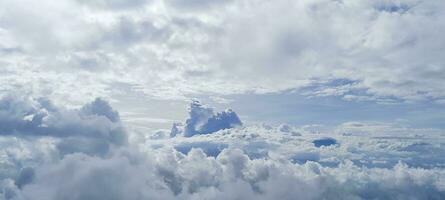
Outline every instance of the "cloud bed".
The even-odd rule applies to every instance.
[[[390,169],[375,169],[358,168],[348,161],[335,168],[328,168],[312,161],[301,165],[295,165],[288,162],[269,159],[250,160],[241,150],[224,150],[217,158],[207,157],[201,150],[193,150],[186,156],[173,152],[156,153],[152,158],[132,152],[120,152],[110,158],[105,159],[76,154],[66,157],[55,165],[37,171],[34,181],[22,188],[15,198],[20,199],[118,199],[278,199],[427,199],[441,199],[445,196],[443,183],[445,175],[443,171],[438,169],[429,170],[410,168],[403,164],[398,164]],[[7,190],[12,191],[17,188],[12,187]]]
[[[0,121],[10,126],[3,126],[0,138],[0,199],[91,200],[104,199],[295,199],[445,199],[445,161],[441,156],[445,151],[445,136],[439,133],[419,134],[417,130],[406,130],[403,134],[385,133],[365,134],[345,128],[352,126],[368,129],[366,124],[350,123],[329,132],[314,132],[306,127],[296,127],[284,124],[277,127],[265,125],[247,125],[191,136],[179,134],[172,138],[167,130],[145,134],[157,137],[136,138],[133,132],[125,130],[119,119],[119,114],[104,100],[98,99],[79,108],[67,108],[55,105],[46,99],[10,95],[0,100]],[[316,141],[330,144],[334,141],[336,145],[317,145]],[[201,110],[202,105],[192,101],[192,106],[198,106]]]

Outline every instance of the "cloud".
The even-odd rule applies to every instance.
[[[224,143],[207,142],[205,141],[203,142],[198,142],[186,143],[188,142],[181,143],[175,146],[175,150],[184,154],[188,154],[192,149],[200,149],[208,156],[216,157],[220,154],[222,150],[228,148],[228,145]]]
[[[0,135],[6,136],[25,137],[50,137],[62,139],[58,145],[58,147],[62,152],[67,151],[95,153],[105,154],[112,145],[122,145],[127,143],[127,135],[120,121],[119,114],[114,110],[110,106],[107,102],[99,98],[90,103],[85,105],[79,109],[67,109],[53,105],[49,100],[43,98],[37,99],[27,96],[8,95],[0,99]]]
[[[347,122],[341,124],[336,127],[334,131],[337,133],[347,135],[409,135],[413,136],[418,135],[416,136],[434,135],[441,134],[443,130],[431,128],[411,128],[408,126],[401,123],[376,122],[367,122],[351,121]]]
[[[297,136],[302,135],[296,130],[295,129],[295,128],[287,124],[281,124],[278,128],[278,130],[284,133],[290,133],[294,136]]]
[[[144,0],[132,0],[128,1],[122,0],[113,0],[109,1],[99,0],[88,1],[82,0],[77,0],[79,3],[88,5],[93,7],[109,9],[125,9],[136,8],[144,6],[145,4],[149,2],[150,1]]]
[[[35,176],[35,173],[33,168],[29,167],[22,168],[19,175],[14,182],[19,189],[22,189],[23,186],[32,182]]]
[[[220,154],[222,149],[235,148],[241,149],[250,159],[262,159],[266,158],[283,159],[298,163],[304,163],[308,161],[316,161],[325,166],[337,166],[344,160],[349,160],[358,166],[373,168],[389,168],[401,161],[411,167],[430,168],[445,166],[445,160],[438,156],[444,151],[441,144],[443,140],[442,131],[438,130],[415,129],[406,127],[400,130],[400,125],[388,125],[375,130],[363,124],[362,129],[358,127],[347,132],[341,131],[343,124],[336,128],[325,127],[321,130],[308,130],[306,126],[301,127],[289,126],[293,131],[289,132],[280,131],[281,126],[245,125],[240,127],[217,131],[211,134],[194,135],[193,137],[177,137],[152,140],[146,140],[143,144],[148,147],[157,148],[173,148],[185,154],[189,153],[191,149],[196,148],[202,149],[208,156],[216,156]],[[397,129],[401,131],[392,131]],[[429,152],[426,156],[425,152]]]
[[[111,96],[116,91],[112,85],[118,83],[136,85],[133,89],[157,98],[168,99],[183,99],[187,96],[214,93],[218,95],[279,92],[312,88],[305,94],[319,96],[341,96],[348,100],[359,100],[379,101],[383,99],[394,99],[402,101],[433,101],[443,99],[445,91],[441,83],[444,77],[443,58],[441,54],[444,44],[441,34],[445,26],[442,18],[444,3],[437,1],[412,0],[401,3],[397,1],[336,1],[328,0],[292,2],[281,0],[272,2],[259,0],[239,1],[149,1],[78,1],[70,0],[57,2],[47,1],[34,2],[25,1],[4,1],[0,31],[0,40],[6,52],[16,49],[15,53],[5,53],[1,60],[12,74],[20,74],[6,81],[2,81],[2,87],[13,87],[31,85],[45,88],[34,92],[47,95],[49,89],[54,97],[75,96],[66,91],[77,90],[82,93],[94,92],[94,96]],[[59,85],[48,86],[43,84],[51,73],[64,78]],[[80,83],[80,88],[77,79],[88,80],[94,84]],[[25,70],[29,79],[19,77]],[[76,78],[71,79],[74,70]]]
[[[97,98],[92,102],[82,107],[81,112],[82,114],[87,115],[92,115],[103,116],[105,117],[112,122],[116,123],[120,121],[119,113],[111,108],[111,106],[105,101],[99,98]]]
[[[0,198],[9,200],[34,199],[66,199],[70,200],[91,199],[293,199],[395,199],[399,198],[430,199],[441,199],[445,197],[445,183],[443,134],[437,132],[419,136],[419,130],[406,128],[398,133],[399,125],[353,122],[346,123],[332,129],[325,128],[321,131],[307,130],[307,126],[299,127],[283,124],[279,126],[245,125],[216,131],[211,134],[197,134],[192,137],[168,137],[168,131],[159,131],[127,141],[110,137],[111,133],[97,130],[123,130],[119,115],[105,100],[97,99],[77,109],[58,106],[43,98],[37,99],[27,96],[7,95],[0,100],[1,121],[10,126],[2,126],[0,141]],[[194,101],[192,105],[193,116],[200,120],[216,118],[213,110]],[[124,131],[119,133],[126,138],[138,133]],[[334,142],[341,145],[326,145]],[[349,127],[347,135],[343,130]]]
[[[215,113],[213,109],[196,102],[191,103],[190,115],[184,124],[174,124],[168,137],[168,130],[135,132],[126,130],[118,112],[104,99],[91,99],[97,96],[142,110],[147,103],[139,99],[148,98],[184,100],[192,96],[216,96],[225,99],[227,95],[293,92],[312,97],[339,97],[349,101],[374,101],[379,103],[422,102],[441,102],[445,98],[444,75],[444,2],[421,0],[315,0],[287,1],[247,0],[243,1],[121,0],[68,0],[62,1],[2,0],[0,7],[0,199],[68,199],[365,199],[445,199],[445,142],[443,130],[428,128],[414,128],[402,124],[383,122],[348,122],[332,127],[317,125],[304,126],[243,124],[236,113],[231,110]],[[128,101],[132,93],[138,93],[136,106]],[[17,95],[4,95],[14,90]],[[173,109],[159,112],[174,113]]]
[[[68,156],[55,165],[37,170],[35,180],[30,184],[26,185],[16,194],[14,199],[67,199],[71,200],[82,199],[144,199],[151,198],[174,199],[237,199],[241,198],[272,199],[280,198],[285,199],[322,199],[326,198],[343,199],[391,199],[404,198],[427,199],[439,199],[444,197],[445,191],[443,184],[444,172],[438,169],[429,170],[412,168],[400,163],[389,169],[370,169],[358,167],[347,161],[334,168],[324,167],[315,162],[307,162],[301,165],[269,159],[250,160],[242,151],[235,149],[222,151],[218,158],[208,157],[200,150],[193,150],[186,156],[170,151],[157,153],[156,158],[138,153],[129,151],[118,153],[111,158],[90,157],[83,155],[76,155]]]
[[[182,132],[185,137],[190,137],[194,135],[203,134],[207,134],[212,133],[217,131],[231,128],[242,125],[241,121],[235,112],[230,109],[215,114],[212,108],[202,105],[199,101],[193,100],[190,105],[189,112],[189,117],[186,121],[184,127],[181,127],[178,123],[173,124],[170,136],[175,136]],[[179,130],[181,128],[184,130]]]
[[[207,9],[214,8],[217,6],[223,6],[228,3],[232,1],[233,0],[217,0],[213,1],[197,0],[188,0],[190,1],[182,0],[167,0],[167,4],[175,8],[192,11],[202,11]]]

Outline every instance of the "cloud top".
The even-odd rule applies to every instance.
[[[215,114],[212,108],[206,106],[202,104],[197,100],[193,100],[190,105],[189,110],[189,118],[185,122],[182,132],[184,137],[190,137],[196,135],[213,133],[218,131],[235,127],[242,126],[242,123],[238,116],[235,112],[230,109],[220,112]],[[181,132],[178,124],[174,124],[170,135],[174,136]]]

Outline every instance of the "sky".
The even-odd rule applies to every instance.
[[[95,200],[100,199],[384,199],[445,199],[445,161],[442,157],[445,149],[445,1],[437,0],[133,0],[0,0],[0,200],[45,199]],[[276,184],[288,187],[277,188]]]
[[[184,118],[186,111],[184,107],[190,99],[197,98],[212,104],[227,104],[220,107],[242,107],[248,100],[250,109],[239,111],[242,115],[256,120],[267,121],[279,118],[294,123],[336,123],[349,120],[352,113],[356,120],[391,121],[407,118],[413,126],[429,126],[433,128],[442,128],[445,94],[443,83],[445,73],[442,30],[445,26],[442,1],[390,1],[386,0],[372,1],[266,1],[262,0],[236,1],[229,0],[207,1],[195,0],[191,1],[171,0],[166,1],[146,0],[102,0],[86,1],[80,0],[54,1],[12,1],[6,0],[1,3],[0,39],[1,89],[3,93],[14,91],[40,97],[49,97],[62,104],[79,106],[98,97],[106,98],[122,112],[129,112],[140,104],[146,104],[147,112],[142,114],[170,121]],[[254,115],[256,110],[263,110],[264,104],[276,106],[260,119]],[[289,117],[290,114],[304,116],[305,119]],[[170,109],[175,109],[174,114],[164,114]],[[364,116],[364,109],[374,117]],[[183,105],[170,107],[170,103]],[[420,115],[423,122],[416,122]],[[316,116],[326,112],[326,116]]]

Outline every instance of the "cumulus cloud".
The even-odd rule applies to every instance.
[[[230,109],[225,111],[214,114],[213,109],[201,104],[198,100],[193,100],[190,105],[189,112],[189,118],[185,122],[185,126],[180,128],[180,124],[174,123],[171,132],[171,136],[175,136],[181,132],[181,128],[184,136],[189,137],[199,134],[207,134],[215,132],[220,130],[227,129],[242,125],[241,121],[235,112]]]
[[[300,165],[278,160],[264,159],[252,160],[241,151],[236,149],[225,150],[216,158],[208,157],[200,150],[193,149],[188,155],[183,155],[170,151],[157,153],[155,157],[145,155],[135,152],[121,152],[108,159],[78,155],[67,156],[57,164],[46,168],[37,169],[35,180],[16,193],[13,199],[68,199],[72,200],[83,199],[145,199],[150,198],[163,199],[280,199],[404,199],[408,198],[419,199],[440,199],[444,197],[445,191],[443,184],[445,174],[440,169],[433,169],[429,170],[410,168],[400,163],[389,169],[370,169],[357,167],[347,160],[336,168],[324,167],[315,162],[310,162]]]
[[[445,198],[445,160],[441,157],[445,152],[443,134],[432,133],[426,136],[404,132],[373,133],[363,134],[358,128],[370,131],[366,123],[352,122],[341,125],[336,129],[353,126],[349,131],[358,134],[346,134],[334,131],[313,132],[302,127],[283,124],[279,126],[247,125],[218,130],[210,134],[197,134],[192,137],[167,137],[168,131],[158,131],[153,135],[129,141],[122,140],[135,133],[123,131],[119,115],[105,100],[97,99],[77,109],[56,106],[46,99],[37,99],[27,96],[8,95],[0,101],[1,122],[10,126],[1,126],[0,145],[0,199],[16,200],[29,199],[67,199],[71,200],[90,199],[281,199],[438,199]],[[211,109],[195,101],[193,114],[198,120],[223,119]],[[119,137],[112,136],[115,129],[120,130]]]
[[[49,100],[43,98],[37,99],[27,96],[9,95],[0,99],[0,134],[5,136],[28,137],[40,137],[44,136],[62,139],[58,145],[62,151],[71,152],[75,152],[82,151],[90,153],[98,153],[102,154],[106,153],[111,145],[124,145],[127,141],[127,137],[125,130],[120,122],[119,114],[114,110],[110,106],[107,102],[99,98],[79,109],[67,109],[53,105]]]

